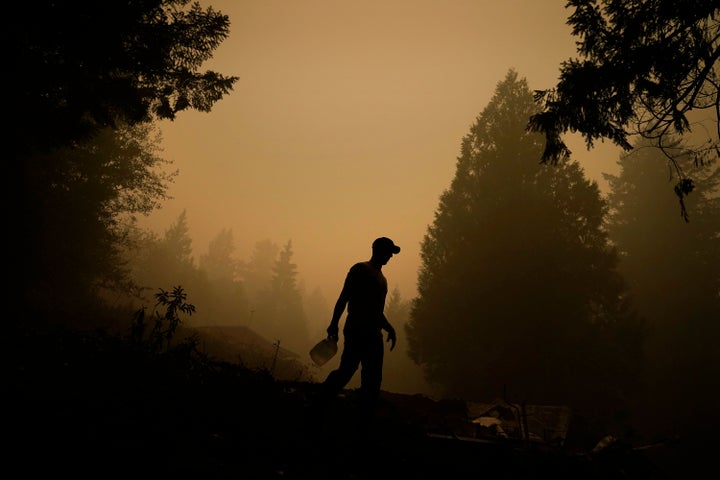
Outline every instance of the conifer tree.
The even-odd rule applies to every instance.
[[[189,234],[189,227],[186,210],[183,210],[176,219],[164,232],[161,237],[149,232],[139,231],[134,235],[138,236],[133,240],[134,246],[128,254],[128,259],[132,280],[140,290],[140,296],[145,302],[149,301],[159,288],[167,289],[168,285],[173,286],[180,286],[186,291],[192,293],[194,297],[198,292],[198,281],[200,277],[192,255],[192,240]]]
[[[485,401],[504,396],[510,400],[567,405],[597,412],[606,408],[620,408],[621,400],[631,384],[638,360],[639,322],[627,304],[625,284],[616,270],[617,254],[609,245],[602,223],[607,209],[596,183],[587,180],[577,162],[564,161],[553,167],[537,164],[543,147],[542,137],[525,129],[527,120],[537,109],[525,79],[510,70],[463,140],[452,184],[441,196],[435,217],[422,242],[417,298],[413,302],[407,331],[411,357],[422,367],[429,382],[442,388],[447,395]]]
[[[198,302],[202,302],[203,310],[199,317],[209,324],[216,325],[235,325],[247,324],[249,313],[248,303],[244,286],[238,276],[238,261],[234,255],[236,249],[232,230],[226,228],[210,241],[207,253],[200,256],[199,267],[200,273],[204,275],[204,288],[200,293]]]
[[[209,244],[207,254],[200,256],[199,264],[200,268],[206,272],[209,279],[219,279],[232,280],[237,277],[238,261],[234,258],[235,246],[232,229],[223,229]]]
[[[715,407],[720,390],[720,354],[716,344],[720,333],[720,200],[720,167],[715,163],[696,168],[690,155],[676,158],[676,162],[697,180],[695,192],[686,200],[692,213],[690,223],[685,223],[677,216],[667,214],[668,210],[677,209],[675,197],[667,187],[673,169],[660,148],[648,141],[639,141],[631,152],[619,160],[620,171],[618,175],[606,175],[611,189],[609,200],[612,210],[609,223],[609,234],[621,252],[620,270],[628,281],[638,309],[647,320],[649,328],[645,344],[648,360],[645,375],[647,387],[644,406],[650,424],[666,435],[678,432],[661,431],[671,426],[685,428],[709,424],[711,418],[720,426],[720,415]],[[683,146],[675,141],[675,146],[679,149]]]
[[[290,239],[281,249],[267,239],[256,243],[251,261],[246,264],[244,272],[255,284],[251,287],[248,283],[248,290],[255,292],[251,307],[254,311],[252,318],[251,328],[271,341],[280,341],[281,346],[298,354],[305,353],[310,347],[309,334],[302,295],[298,285],[298,277],[297,265],[291,261],[294,253]]]

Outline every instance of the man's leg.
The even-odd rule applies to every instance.
[[[381,389],[384,348],[382,333],[378,331],[378,334],[369,338],[363,348],[361,377],[360,398],[360,403],[364,420],[368,420],[372,417],[377,400]]]
[[[362,351],[359,347],[358,342],[351,338],[349,339],[346,337],[344,341],[343,351],[341,355],[341,359],[338,368],[330,372],[323,384],[324,393],[329,396],[337,395],[349,382],[357,370],[360,364]]]
[[[321,435],[325,426],[325,421],[330,413],[328,410],[333,404],[332,400],[336,397],[339,392],[345,387],[359,367],[360,361],[359,351],[356,345],[356,343],[346,337],[338,368],[330,372],[323,383],[319,384],[319,389],[315,398],[310,407],[309,416],[310,426],[315,433]]]

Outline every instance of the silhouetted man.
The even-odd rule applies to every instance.
[[[330,373],[323,384],[326,395],[336,395],[346,386],[361,365],[360,403],[364,415],[371,415],[379,394],[381,385],[384,350],[382,330],[388,331],[387,342],[390,342],[390,350],[394,349],[396,342],[396,331],[384,315],[385,302],[388,290],[387,281],[382,272],[382,268],[394,254],[398,254],[401,249],[386,237],[379,237],[372,244],[372,255],[369,261],[356,263],[349,270],[334,308],[332,318],[327,331],[329,338],[338,341],[339,321],[346,307],[348,312],[343,330],[344,344],[339,367]]]

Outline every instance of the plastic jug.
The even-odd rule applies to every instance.
[[[335,356],[338,349],[336,340],[329,338],[325,338],[316,344],[310,351],[310,357],[317,366],[322,366]]]

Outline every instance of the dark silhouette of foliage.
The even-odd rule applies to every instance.
[[[13,93],[8,118],[12,119],[8,127],[17,151],[24,157],[30,152],[41,152],[49,148],[69,145],[87,138],[101,128],[144,123],[154,119],[174,119],[178,113],[187,109],[209,112],[214,103],[230,92],[237,78],[199,69],[229,34],[229,18],[221,13],[188,0],[142,0],[130,2],[123,0],[94,1],[90,0],[41,0],[18,4],[7,27],[11,55],[9,89]]]
[[[561,136],[568,132],[581,132],[590,149],[597,139],[608,139],[626,150],[633,148],[628,137],[633,134],[654,140],[674,166],[677,180],[674,190],[680,201],[684,218],[688,220],[684,200],[694,190],[694,182],[674,159],[691,152],[697,165],[720,155],[720,127],[718,123],[720,108],[718,67],[720,58],[720,8],[716,2],[691,0],[665,1],[621,0],[570,0],[566,5],[574,9],[568,20],[574,36],[580,37],[577,43],[580,58],[566,60],[561,66],[559,83],[553,89],[536,91],[536,99],[543,109],[530,117],[528,128],[544,134],[546,142],[541,161],[554,163],[570,154]],[[710,110],[712,126],[706,137],[687,150],[677,149],[673,137],[691,132],[690,111]]]
[[[234,248],[231,232],[225,229],[210,242],[208,253],[200,255],[200,266],[196,265],[193,257],[192,241],[189,235],[190,225],[186,211],[182,211],[176,219],[164,232],[162,236],[138,229],[133,231],[124,259],[135,288],[127,300],[135,305],[138,301],[143,304],[150,301],[149,295],[160,286],[177,281],[194,294],[195,302],[202,310],[193,317],[193,325],[235,325],[248,324],[249,307],[243,284],[235,277],[237,261],[232,256]]]
[[[603,224],[606,207],[594,182],[589,182],[576,162],[562,161],[555,167],[539,167],[534,159],[542,150],[542,137],[524,129],[528,117],[538,110],[525,80],[512,71],[497,86],[495,95],[464,138],[452,185],[443,193],[432,225],[423,239],[417,297],[413,303],[407,331],[411,357],[421,365],[429,382],[442,388],[446,396],[488,401],[506,395],[511,401],[563,405],[598,413],[622,407],[624,395],[631,389],[639,361],[640,324],[629,307],[624,283],[616,270],[617,255],[609,245]]]
[[[146,345],[151,352],[160,352],[162,348],[169,351],[171,342],[182,322],[180,312],[189,316],[196,312],[195,306],[186,302],[187,295],[181,286],[176,286],[170,292],[161,288],[155,295],[157,301],[153,313],[153,324],[150,328],[145,317],[146,307],[141,308],[134,314],[130,330],[130,339],[136,343]],[[161,315],[157,308],[164,308],[165,312]],[[192,343],[197,344],[196,338],[192,338]]]
[[[13,441],[7,445],[5,467],[31,479],[65,475],[78,479],[112,478],[173,479],[308,478],[319,480],[343,478],[376,479],[379,471],[394,478],[443,478],[450,473],[465,478],[493,477],[521,479],[553,478],[570,480],[578,478],[643,480],[673,478],[681,475],[661,475],[647,450],[615,449],[597,453],[529,448],[513,443],[465,442],[456,437],[431,436],[426,434],[470,424],[461,401],[435,401],[421,396],[381,393],[381,407],[372,426],[372,437],[358,438],[355,411],[356,395],[350,390],[333,405],[333,423],[310,421],[307,404],[318,393],[315,383],[274,380],[266,370],[254,370],[199,354],[196,349],[174,347],[170,352],[149,352],[124,338],[96,332],[53,330],[17,332],[3,349],[9,360],[5,406],[10,412],[4,431]],[[683,474],[699,472],[709,463],[698,465],[695,448],[692,455],[681,456]],[[368,454],[356,462],[358,452]]]
[[[91,141],[71,147],[57,149],[53,153],[28,159],[25,163],[24,222],[21,231],[26,260],[23,271],[26,300],[33,309],[75,310],[82,302],[88,302],[102,289],[129,290],[127,269],[122,260],[122,251],[129,247],[127,234],[134,214],[144,214],[158,207],[174,174],[161,174],[158,169],[166,162],[158,156],[158,138],[151,124],[117,130],[103,129]]]
[[[24,272],[25,303],[29,308],[51,312],[71,309],[97,300],[98,288],[129,289],[126,271],[118,258],[127,229],[125,218],[157,209],[173,176],[157,173],[163,161],[157,154],[158,139],[150,137],[152,120],[174,119],[179,112],[190,109],[206,111],[231,90],[237,78],[199,69],[230,32],[228,16],[185,0],[40,1],[19,3],[6,30],[10,41],[7,90],[12,92],[6,112],[12,164],[21,170],[24,215],[19,229],[28,265]]]

